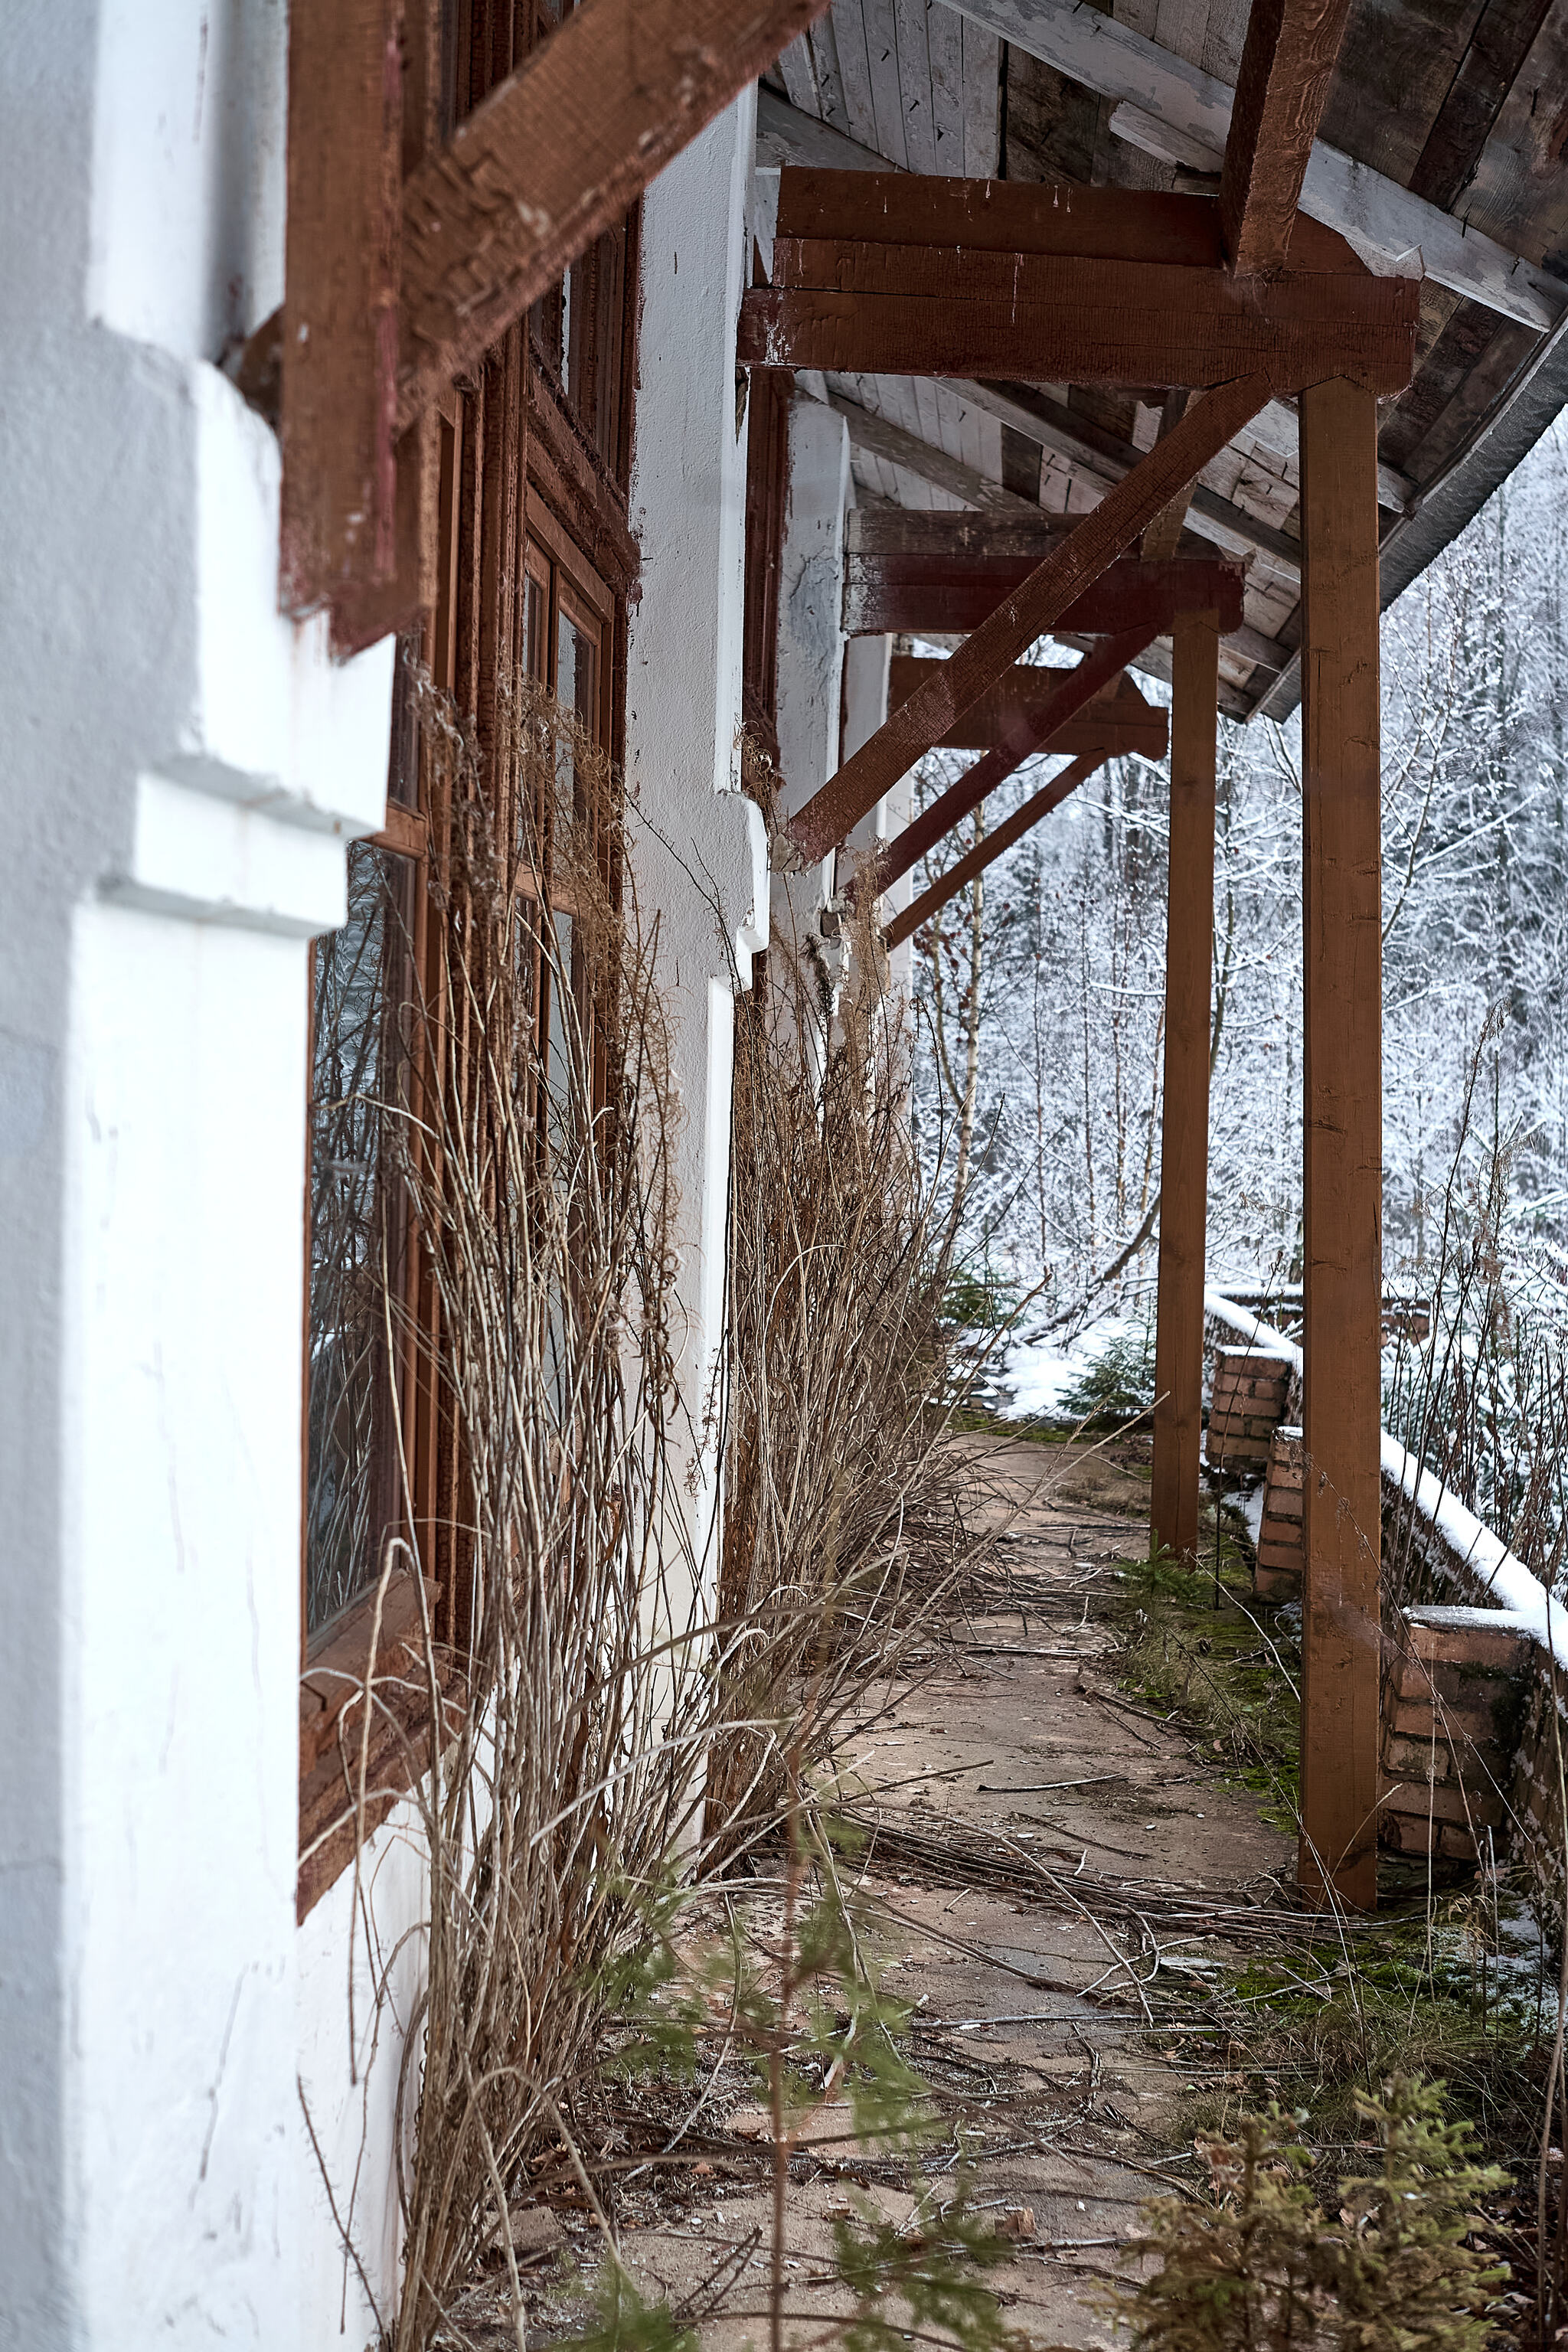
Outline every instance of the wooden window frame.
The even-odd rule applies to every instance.
[[[548,562],[547,632],[552,657],[562,609],[596,639],[595,733],[617,762],[625,718],[627,602],[641,562],[626,514],[633,428],[639,214],[636,210],[595,248],[580,285],[593,289],[593,402],[583,418],[534,353],[527,323],[509,331],[476,374],[438,404],[438,517],[433,605],[417,634],[435,685],[471,715],[483,754],[501,741],[497,697],[520,667],[531,552]],[[374,1585],[301,1647],[298,1916],[303,1919],[410,1785],[431,1726],[419,1594],[408,1571],[395,1572],[380,1600]],[[400,1373],[416,1551],[426,1573],[426,1609],[442,1643],[441,1683],[455,1698],[459,1688],[461,1551],[442,1501],[456,1495],[455,1439],[431,1370],[437,1310],[428,1267],[411,1239],[406,1305],[417,1333]],[[417,758],[418,799],[412,808],[390,797],[385,824],[372,844],[417,864],[418,978],[435,1020],[440,1010],[425,880],[450,837],[451,811],[437,803],[429,762]],[[515,33],[510,55],[490,41],[475,0],[458,0],[446,75],[451,110],[461,117],[509,70],[527,41]],[[306,1173],[305,1413],[309,1411],[310,1179]],[[374,1641],[375,1703],[367,1748],[362,1698]],[[613,247],[620,308],[605,292],[606,250]],[[364,1804],[355,1802],[362,1759],[366,1764]],[[563,891],[559,911],[578,914]]]

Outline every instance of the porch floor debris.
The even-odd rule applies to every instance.
[[[1183,1893],[1256,1906],[1293,1869],[1293,1843],[1192,1739],[1118,1690],[1102,1606],[1117,1591],[1116,1565],[1146,1547],[1147,1441],[1100,1451],[975,1439],[992,1486],[1010,1590],[957,1628],[927,1675],[905,1685],[890,1717],[844,1746],[837,1767],[847,1807],[900,1837],[1051,1869],[1067,1893],[1048,1905],[999,1887],[932,1883],[942,1873],[869,1846],[855,1864],[885,1924],[881,1953],[889,1990],[915,2004],[914,2056],[949,2123],[966,2126],[977,2200],[1025,2230],[1010,2263],[988,2275],[1014,2325],[1040,2344],[1108,2346],[1111,2327],[1091,2300],[1148,2195],[1200,2173],[1177,2107],[1185,2093],[1227,2087],[1212,2049],[1194,2064],[1166,1996],[1152,2031],[1130,1982],[1125,1933],[1113,1943],[1072,1902],[1072,1884],[1146,1887],[1168,1987],[1209,1972],[1232,1957],[1208,1921],[1201,1946],[1163,1923]],[[622,2255],[644,2294],[667,2299],[716,2352],[763,2341],[769,2213],[766,2120],[738,2065],[722,2070],[710,2100],[679,2143],[682,2158],[616,2189]],[[849,2305],[831,2276],[831,2218],[857,2186],[895,2219],[912,2204],[903,2166],[857,2159],[846,2106],[844,2166],[797,2160],[788,2194],[789,2315],[798,2335]],[[578,2190],[547,2191],[563,2228],[530,2276],[526,2332],[537,2343],[583,2326],[582,2276],[598,2269],[599,2228]],[[473,2346],[515,2346],[500,2268],[462,2300],[461,2327]],[[777,1899],[758,1890],[752,1924],[765,1934]]]

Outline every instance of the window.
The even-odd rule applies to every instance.
[[[317,945],[312,963],[302,1569],[306,1647],[301,1694],[300,1916],[352,1858],[354,1827],[334,1725],[365,1674],[372,1592],[391,1536],[411,1537],[433,1601],[437,1633],[461,1649],[465,1566],[457,1443],[429,1370],[439,1312],[398,1181],[429,1052],[464,1066],[459,1021],[442,1028],[431,877],[447,869],[451,823],[416,723],[416,666],[454,701],[478,746],[482,788],[527,851],[532,928],[519,941],[534,963],[531,1003],[548,1070],[563,1066],[574,1027],[592,1045],[594,1025],[577,895],[561,827],[570,815],[572,856],[604,855],[599,762],[586,775],[566,741],[535,807],[515,812],[510,742],[519,692],[529,680],[573,714],[589,743],[613,753],[623,710],[626,597],[638,565],[626,519],[637,214],[600,241],[442,405],[437,610],[400,651],[385,831],[349,852],[349,921]],[[521,10],[506,24],[459,5],[447,64],[452,111],[460,118],[507,72],[526,43]],[[370,1759],[374,1827],[404,1766],[404,1740],[377,1717]],[[413,1629],[417,1596],[405,1581],[383,1624],[383,1669],[399,1633]],[[382,1706],[414,1722],[424,1701],[412,1678]],[[549,984],[551,965],[571,975],[571,1002]],[[544,924],[552,925],[559,957],[543,957]]]

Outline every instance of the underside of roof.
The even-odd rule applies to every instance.
[[[1301,206],[1350,236],[1373,269],[1424,275],[1415,379],[1379,415],[1382,593],[1385,607],[1464,527],[1568,401],[1568,0],[1472,0],[1447,8],[1405,0],[1354,0]],[[1215,189],[1224,128],[1247,29],[1245,0],[835,0],[763,81],[759,144],[761,161],[1192,192]],[[1087,511],[1156,439],[1165,386],[1121,393],[1062,384],[831,375],[803,380],[848,417],[858,499],[934,511],[994,503],[994,486],[1054,515]],[[1222,647],[1221,705],[1232,718],[1285,717],[1297,702],[1300,586],[1297,420],[1292,403],[1276,400],[1205,468],[1189,508],[1182,552],[1237,557],[1246,564],[1245,627]],[[1159,643],[1139,667],[1168,676],[1169,645]]]

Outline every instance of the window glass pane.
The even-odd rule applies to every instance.
[[[349,906],[345,927],[317,942],[310,1109],[310,1233],[306,1559],[306,1630],[314,1634],[374,1581],[384,1535],[401,1517],[382,1272],[399,1288],[404,1258],[404,1220],[390,1179],[390,1119],[384,1105],[396,1100],[403,1082],[400,1016],[410,989],[409,938],[415,868],[393,853],[355,843],[348,855]]]

